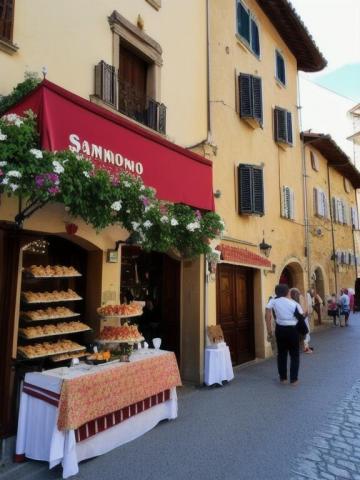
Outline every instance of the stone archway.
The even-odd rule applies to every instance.
[[[292,261],[285,265],[280,275],[279,279],[279,283],[283,283],[287,284],[291,288],[298,288],[302,292],[304,292],[305,285],[304,284],[304,275],[303,268],[300,263],[296,261]]]

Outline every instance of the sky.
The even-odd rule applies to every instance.
[[[328,66],[320,73],[308,75],[309,79],[319,84],[351,99],[360,103],[360,0],[290,0],[305,24],[320,50],[328,61]]]

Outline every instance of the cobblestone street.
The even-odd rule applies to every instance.
[[[297,464],[294,469],[296,473],[291,480],[315,479],[313,480],[328,480],[347,479],[360,480],[360,380],[353,387],[350,392],[332,415],[328,419],[324,428],[319,430],[312,439],[307,452],[299,457]]]

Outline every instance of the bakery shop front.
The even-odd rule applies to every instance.
[[[175,352],[182,378],[197,381],[201,370],[202,352],[199,319],[203,313],[203,296],[204,262],[200,256],[185,260],[175,249],[165,253],[141,249],[134,234],[129,236],[129,229],[112,225],[96,230],[89,220],[73,216],[62,203],[27,200],[19,196],[1,194],[0,214],[0,389],[3,393],[0,399],[0,439],[15,433],[19,408],[25,390],[32,397],[59,402],[59,410],[71,403],[71,395],[64,399],[56,389],[51,393],[41,386],[43,370],[63,368],[72,357],[80,357],[93,348],[99,338],[104,342],[114,340],[113,331],[130,344],[149,342],[156,336],[162,339],[162,349]],[[9,122],[16,124],[28,110],[35,112],[41,151],[57,152],[66,150],[91,160],[95,170],[105,169],[115,176],[122,172],[129,173],[155,189],[157,198],[175,204],[190,206],[200,213],[213,211],[212,177],[211,164],[206,160],[121,117],[91,103],[45,80],[10,111]],[[161,402],[172,408],[170,393],[180,383],[173,366],[165,365],[156,356],[152,367],[156,371],[169,370],[170,384],[159,382]],[[85,410],[73,421],[62,417],[79,442],[94,426],[87,416]],[[135,406],[132,415],[152,406],[155,400],[153,388],[148,385],[149,400],[139,399],[135,390],[129,398]],[[57,186],[53,176],[35,176],[38,188],[50,184],[56,194]],[[19,174],[1,169],[2,182],[7,174],[15,189]],[[96,430],[117,424],[116,415],[95,425]],[[118,407],[123,420],[128,404],[116,405],[109,400],[108,409]],[[101,223],[101,204],[94,205],[92,215],[98,211]],[[121,201],[113,203],[115,212],[121,208]],[[88,458],[86,452],[78,453],[78,459]],[[86,430],[81,430],[81,420],[87,424]],[[40,150],[34,150],[33,155],[40,158]],[[33,378],[32,386],[27,385],[27,378]],[[118,321],[123,317],[129,317],[129,322]],[[74,198],[83,194],[74,190]],[[188,231],[197,228],[194,222]],[[115,379],[106,380],[115,386]],[[0,158],[3,166],[7,162]]]

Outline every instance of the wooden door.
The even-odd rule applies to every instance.
[[[120,51],[119,72],[119,79],[125,82],[133,87],[135,91],[142,95],[146,95],[146,86],[147,70],[148,66],[145,61],[130,50],[125,47],[121,45]]]
[[[253,315],[253,277],[252,270],[244,267],[226,264],[221,264],[218,266],[217,279],[217,323],[221,325],[224,333],[225,340],[230,349],[233,364],[236,365],[255,359],[255,353],[254,326]]]
[[[175,352],[178,362],[180,361],[180,262],[165,255],[163,257],[163,270],[161,298],[161,313],[164,348],[171,351]]]

